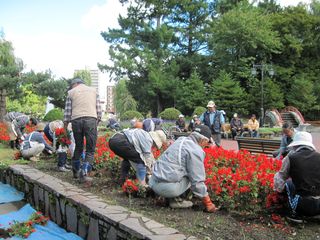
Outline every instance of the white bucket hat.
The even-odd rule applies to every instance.
[[[236,113],[234,113],[233,117],[236,118],[238,117],[238,114]]]
[[[215,101],[209,101],[207,105],[207,107],[215,107],[216,106],[214,102]]]
[[[298,132],[296,133],[295,134],[292,143],[289,144],[288,147],[300,146],[301,145],[305,146],[309,146],[316,150],[316,149],[312,142],[312,135],[310,133],[306,132]]]
[[[165,142],[166,144],[166,137],[165,133],[161,130],[155,130],[157,131],[153,131],[149,132],[150,135],[156,145],[159,150]]]
[[[179,118],[184,118],[184,116],[185,115],[181,114],[180,113]]]

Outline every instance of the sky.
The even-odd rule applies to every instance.
[[[15,50],[15,56],[21,58],[25,65],[25,71],[33,70],[37,72],[44,71],[50,69],[55,78],[63,77],[68,78],[72,77],[75,69],[97,69],[97,63],[105,64],[109,61],[108,52],[108,45],[100,35],[101,31],[105,31],[109,28],[113,28],[118,27],[117,19],[120,14],[126,14],[125,8],[120,4],[118,0],[0,0],[0,27],[4,32],[6,40],[11,41]],[[301,1],[297,0],[277,0],[283,6],[296,5]],[[301,0],[305,3],[310,3],[310,0]]]

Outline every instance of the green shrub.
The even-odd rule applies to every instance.
[[[62,110],[58,108],[53,108],[55,109],[50,110],[45,116],[43,119],[43,121],[50,122],[50,121],[59,120],[63,120],[63,115],[64,117]]]
[[[143,115],[139,112],[138,111],[128,110],[130,111],[126,111],[121,117],[121,120],[130,120],[134,118],[141,119],[143,119]]]
[[[176,120],[181,113],[180,111],[174,108],[168,108],[166,109],[159,114],[158,117],[160,117],[165,120]]]
[[[197,115],[198,115],[198,117],[207,110],[205,107],[199,106],[195,108],[193,113],[192,116]]]

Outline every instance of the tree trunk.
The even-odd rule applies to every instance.
[[[157,98],[157,117],[159,113],[162,112],[163,109],[160,97],[160,93],[158,93],[157,96],[156,100]]]
[[[3,117],[5,116],[6,112],[6,89],[0,89],[0,121],[3,121]]]

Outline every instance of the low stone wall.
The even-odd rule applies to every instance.
[[[13,186],[20,191],[24,192],[26,200],[36,209],[41,211],[53,221],[62,227],[88,240],[139,239],[162,240],[180,240],[184,239],[193,240],[197,238],[191,237],[187,238],[185,235],[181,234],[175,229],[166,227],[161,224],[134,212],[130,212],[124,207],[106,204],[102,199],[75,186],[30,167],[25,165],[15,165],[6,170],[0,171],[0,180]]]

